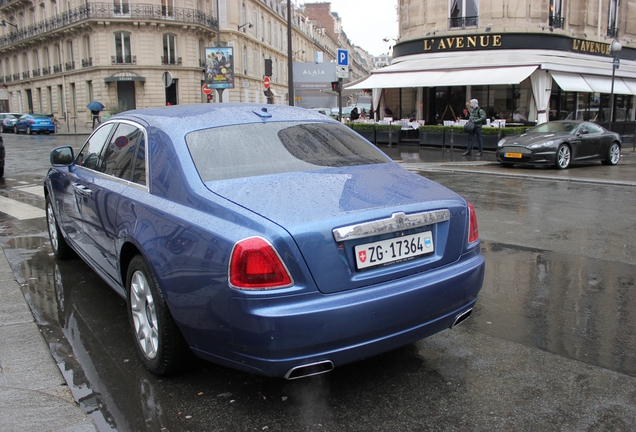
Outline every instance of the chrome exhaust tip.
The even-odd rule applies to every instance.
[[[288,380],[292,380],[316,375],[326,373],[334,369],[334,364],[329,360],[325,360],[319,362],[298,366],[292,368],[285,374],[284,378]]]
[[[468,310],[463,312],[456,317],[453,323],[450,328],[452,328],[458,325],[464,321],[470,316],[472,312],[472,308]]]

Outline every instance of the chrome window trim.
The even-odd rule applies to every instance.
[[[147,130],[140,124],[126,119],[114,119],[112,120],[108,120],[99,125],[99,127],[106,124],[112,123],[118,124],[125,123],[140,129],[144,135],[145,146],[144,146],[146,166],[145,174],[146,180],[146,184],[144,185],[127,180],[86,167],[79,165],[74,165],[77,167],[82,169],[91,171],[94,174],[107,179],[130,186],[142,191],[149,192],[149,169],[148,162],[149,150]],[[80,148],[81,151],[97,129],[89,135]],[[112,139],[112,134],[108,137]]]
[[[336,242],[340,242],[350,240],[369,237],[377,235],[401,231],[434,224],[450,220],[450,211],[447,209],[438,210],[411,214],[408,215],[403,212],[393,213],[391,217],[333,229],[333,235]]]

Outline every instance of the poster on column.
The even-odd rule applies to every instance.
[[[233,47],[209,47],[205,49],[206,61],[206,74],[205,79],[207,87],[213,89],[234,89],[234,83]]]

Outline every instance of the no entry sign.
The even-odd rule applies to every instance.
[[[264,87],[266,90],[269,89],[270,85],[270,78],[266,76],[265,78],[264,76],[263,83]]]

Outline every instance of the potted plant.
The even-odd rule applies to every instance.
[[[371,142],[375,144],[376,140],[376,124],[372,123],[355,122],[350,124],[350,127],[364,138]]]
[[[400,140],[401,125],[389,124],[376,124],[375,127],[376,139],[376,143],[395,144],[399,144]]]

